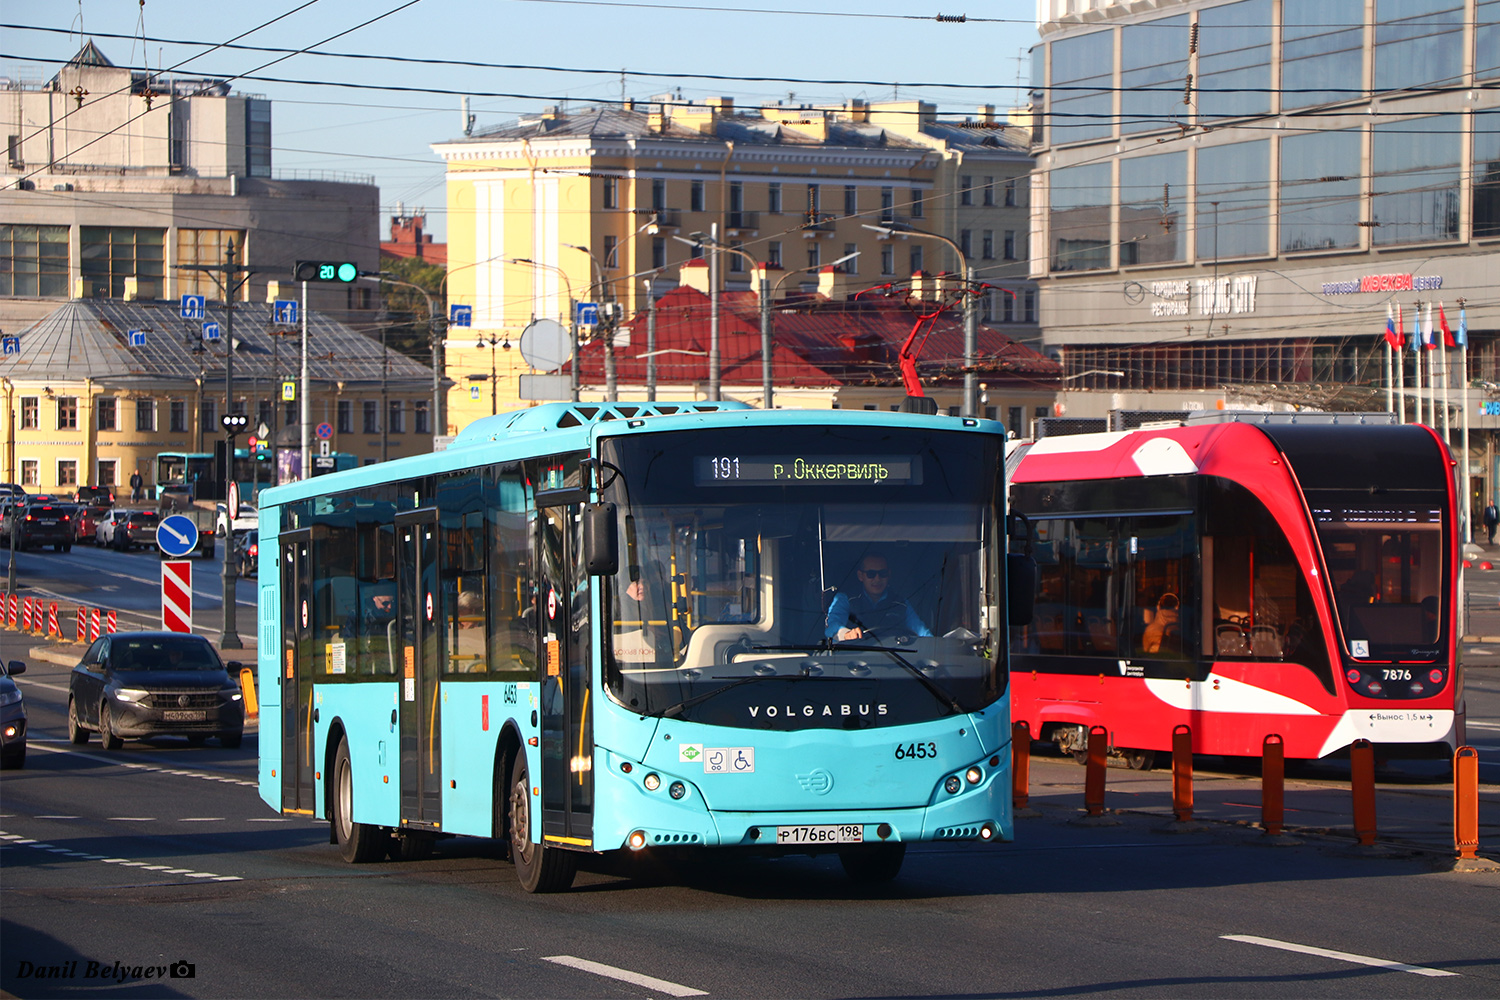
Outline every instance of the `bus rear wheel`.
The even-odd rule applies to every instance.
[[[354,822],[352,818],[352,768],[347,739],[342,737],[336,756],[334,793],[332,805],[332,822],[341,857],[348,863],[368,863],[382,859],[386,852],[386,845],[389,835],[372,825]]]
[[[903,864],[907,844],[899,842],[847,845],[839,848],[838,855],[845,872],[851,880],[861,883],[880,883],[890,881],[897,877]]]
[[[510,851],[518,879],[525,890],[532,893],[546,893],[564,891],[570,887],[575,876],[577,859],[574,854],[531,841],[531,786],[524,752],[519,752],[512,768],[509,801]]]

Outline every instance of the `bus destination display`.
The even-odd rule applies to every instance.
[[[763,456],[720,455],[694,457],[695,486],[829,485],[921,485],[921,456],[880,457],[823,455],[783,455]]]

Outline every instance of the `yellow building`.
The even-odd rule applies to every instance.
[[[817,291],[819,270],[841,260],[848,292],[909,279],[915,271],[958,271],[958,262],[943,242],[877,233],[867,226],[895,222],[960,241],[961,231],[979,231],[968,205],[958,212],[959,154],[992,166],[976,175],[1022,184],[1031,164],[1022,138],[999,140],[1003,130],[939,123],[930,104],[870,106],[858,101],[837,109],[777,107],[737,112],[728,97],[697,104],[661,100],[571,112],[555,108],[479,134],[433,145],[447,163],[448,303],[472,308],[472,327],[448,330],[445,373],[452,382],[446,432],[453,433],[475,418],[523,404],[518,376],[533,373],[519,351],[522,332],[536,319],[572,327],[571,301],[598,302],[628,317],[677,284],[678,267],[705,252],[690,243],[716,231],[720,244],[743,252],[718,255],[719,288],[750,291],[756,265],[766,265],[787,290]],[[984,318],[1026,323],[1027,313],[1001,306],[1035,299],[998,290],[987,292]],[[582,398],[602,398],[602,385],[584,384]],[[1024,232],[1024,208],[1009,206],[1019,220],[1010,228]],[[970,252],[978,276],[982,246]]]

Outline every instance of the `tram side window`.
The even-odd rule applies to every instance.
[[[536,668],[536,617],[537,595],[532,565],[528,488],[519,464],[508,464],[491,468],[487,473],[486,495],[488,546],[488,666],[492,677],[509,680],[525,680],[532,677]]]
[[[1193,639],[1196,628],[1194,612],[1198,605],[1191,560],[1196,542],[1193,518],[1184,515],[1169,514],[1126,519],[1127,536],[1124,541],[1131,569],[1130,590],[1133,599],[1131,651],[1138,655],[1177,658],[1194,648]]]
[[[1039,584],[1033,623],[1018,650],[1065,655],[1117,655],[1119,648],[1119,610],[1116,568],[1119,547],[1116,540],[1118,523],[1101,518],[1082,518],[1037,521]]]

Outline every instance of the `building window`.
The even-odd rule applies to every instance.
[[[732,181],[729,185],[729,197],[728,210],[732,217],[729,224],[731,228],[740,228],[741,216],[744,210],[744,186],[742,181]]]
[[[57,464],[57,486],[78,486],[77,469],[77,461],[73,459],[58,459]]]
[[[851,275],[858,275],[858,263],[857,244],[847,242],[844,246],[844,251],[842,255],[844,259],[842,266],[844,273]]]
[[[1241,0],[1236,3],[1199,10],[1199,33],[1198,76],[1195,86],[1199,114],[1211,117],[1235,117],[1270,112],[1272,17],[1272,0]],[[1298,16],[1287,11],[1288,18]]]
[[[652,201],[652,207],[653,211],[662,211],[667,208],[666,185],[666,180],[663,178],[656,178],[651,181]]]
[[[911,188],[910,193],[911,204],[910,202],[911,216],[914,218],[924,218],[924,212],[923,192],[915,188]]]
[[[1188,71],[1189,20],[1186,14],[1126,26],[1122,29],[1121,63],[1120,127],[1123,134],[1159,129],[1173,124],[1181,108],[1182,83]]]
[[[1268,254],[1270,245],[1269,200],[1270,142],[1265,140],[1201,148],[1197,153],[1197,177],[1195,239],[1195,255],[1201,261]]]
[[[602,181],[602,207],[606,209],[613,209],[618,207],[618,180],[613,177],[605,177]]]
[[[348,400],[338,400],[337,405],[337,432],[342,433],[352,433],[353,420],[352,415],[352,402]]]
[[[982,204],[985,206],[992,206],[995,204],[994,193],[994,178],[991,176],[984,177],[982,192]]]
[[[1474,73],[1477,80],[1500,77],[1500,0],[1479,0],[1476,4],[1476,23],[1474,53]]]
[[[1036,302],[1036,289],[1025,289],[1023,295],[1023,322],[1028,323],[1037,323]]]
[[[1334,102],[1357,100],[1363,85],[1363,24],[1365,20],[1365,0],[1322,0],[1314,4],[1283,4],[1281,58],[1282,64],[1281,100],[1283,110]]]
[[[1289,252],[1359,246],[1359,225],[1361,213],[1361,131],[1356,129],[1284,137],[1281,142],[1281,202],[1279,216],[1281,250]]]
[[[117,412],[117,399],[113,397],[101,397],[95,398],[96,428],[101,431],[114,431],[118,429]]]
[[[1009,179],[1005,181],[1004,190],[1004,205],[1007,207],[1015,207],[1017,204],[1017,181],[1014,179]]]
[[[1016,260],[1016,235],[1014,230],[1005,230],[1003,238],[1003,259],[1008,260]]]
[[[915,274],[923,270],[924,260],[923,247],[919,245],[915,245],[910,248],[909,255],[909,269],[910,273]]]
[[[432,434],[429,400],[421,399],[413,401],[413,416],[414,432],[418,434]]]
[[[782,185],[778,182],[770,182],[767,187],[767,211],[774,214],[782,212]]]
[[[20,429],[39,429],[39,397],[31,396],[22,396],[20,400]]]
[[[183,229],[177,230],[177,264],[217,266],[224,264],[226,248],[233,241],[236,262],[243,262],[245,235],[240,230]],[[183,294],[202,294],[211,300],[223,297],[212,273],[179,269],[176,273],[179,292]],[[248,281],[236,297],[240,301],[249,301]]]
[[[690,190],[690,210],[694,212],[701,212],[705,211],[705,185],[703,180],[692,180]]]
[[[1130,158],[1120,161],[1120,265],[1173,262],[1183,260],[1185,254],[1186,152]]]
[[[0,224],[0,296],[35,297],[65,297],[68,293],[68,278],[69,226],[36,226]]]
[[[112,487],[117,485],[117,460],[110,459],[108,460],[98,460],[97,465],[95,485],[102,487]]]
[[[745,258],[738,254],[732,253],[728,255],[729,261],[729,270],[733,273],[743,273],[745,270]],[[733,249],[740,249],[743,245],[742,241],[734,241],[729,245]]]
[[[767,246],[767,261],[769,266],[778,267],[783,267],[782,252],[782,245],[781,241],[770,241]]]
[[[160,299],[163,292],[165,230],[85,226],[80,229],[81,274],[88,297],[124,297],[127,277],[136,279],[137,296],[142,299]]]
[[[980,318],[981,322],[988,323],[993,320],[994,292],[986,292],[980,297],[981,307],[981,314]]]
[[[973,203],[973,196],[972,192],[973,184],[973,176],[965,175],[960,176],[960,204],[964,206],[971,206]]]
[[[369,310],[373,308],[373,289],[359,286],[347,286],[346,291],[346,308],[350,310]]]
[[[858,198],[856,185],[845,185],[844,190],[844,215],[851,217],[857,215]]]
[[[1049,138],[1053,145],[1108,137],[1113,134],[1114,31],[1103,30],[1055,42],[1050,45],[1051,89],[1047,99],[1050,109]],[[1362,11],[1354,22],[1362,21]]]
[[[389,432],[393,434],[405,434],[404,400],[389,400]]]
[[[994,238],[993,231],[987,229],[982,231],[981,254],[982,258],[986,260],[994,259]]]
[[[258,401],[257,410],[257,424],[264,424],[269,425],[272,421],[274,413],[274,401],[263,399]]]
[[[1048,224],[1052,247],[1051,271],[1058,272],[1106,269],[1112,266],[1110,212],[1111,168],[1110,163],[1096,163],[1054,170],[1048,174],[1051,202]]]
[[[963,228],[960,232],[958,241],[960,252],[966,258],[972,255],[972,236],[971,231]]]
[[[1000,294],[1001,300],[1001,323],[1012,323],[1016,321],[1016,300],[1014,294],[1006,290],[1001,290]]]
[[[200,434],[216,432],[219,428],[217,400],[211,397],[202,399],[200,403],[199,424]]]
[[[894,275],[895,271],[894,262],[894,247],[887,245],[881,247],[881,275],[888,276]]]
[[[1462,81],[1464,72],[1462,48],[1465,3],[1461,0],[1428,0],[1418,3],[1411,0],[1377,0],[1375,16],[1375,90],[1380,91],[1399,90],[1438,83],[1451,84]]]
[[[1500,122],[1496,122],[1493,115],[1475,116],[1473,131],[1473,166],[1472,191],[1473,235],[1478,238],[1500,236]],[[1500,2],[1494,6],[1495,13],[1500,14]],[[1500,29],[1495,33],[1500,37]]]
[[[657,236],[652,238],[652,247],[651,256],[653,268],[658,269],[667,266],[667,255],[666,238]]]
[[[814,269],[820,266],[820,245],[816,242],[810,242],[807,246],[807,268]]]
[[[157,430],[156,411],[156,402],[152,399],[136,399],[136,430],[150,432]]]
[[[894,221],[894,188],[889,186],[882,186],[880,190],[880,222],[889,223]]]
[[[21,486],[39,486],[39,461],[34,459],[21,459]]]
[[[618,269],[618,241],[616,237],[611,235],[605,235],[602,239],[602,267],[608,269]]]
[[[187,405],[185,400],[175,399],[169,402],[169,428],[171,432],[183,433],[187,431]]]
[[[363,432],[367,434],[379,433],[380,428],[379,423],[379,403],[375,400],[365,400],[362,408],[363,416]]]
[[[267,100],[248,99],[245,103],[246,111],[246,164],[249,177],[272,177],[272,151],[271,102]]]
[[[689,248],[689,253],[690,259],[696,260],[704,258],[705,253],[705,249],[702,243],[694,243]]]
[[[57,412],[57,429],[61,430],[68,429],[78,429],[78,401],[76,396],[60,396],[56,398]]]
[[[1377,226],[1372,234],[1377,245],[1458,239],[1461,166],[1460,136],[1446,116],[1379,124],[1374,125],[1372,213]]]

